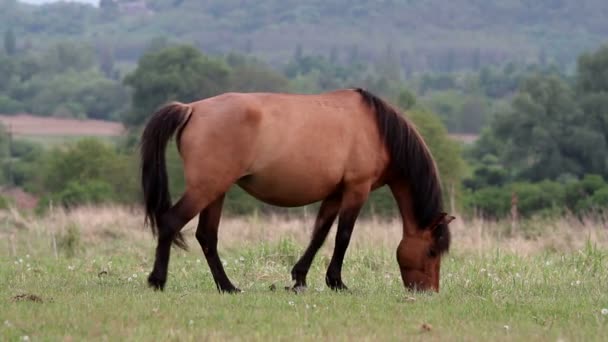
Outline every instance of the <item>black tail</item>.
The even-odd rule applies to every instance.
[[[375,95],[365,90],[357,88],[356,90],[362,97],[365,103],[375,112],[380,133],[389,152],[393,166],[401,176],[409,182],[415,215],[418,224],[421,229],[428,227],[431,223],[443,210],[442,190],[438,171],[430,151],[413,125],[403,117],[390,105]],[[432,231],[435,238],[441,242],[439,249],[443,251],[449,249],[449,232],[446,225]]]
[[[141,143],[141,179],[144,198],[146,222],[151,228],[154,235],[158,235],[158,226],[161,217],[171,206],[168,178],[166,169],[165,152],[168,142],[177,130],[177,143],[179,147],[179,138],[181,131],[189,119],[193,109],[190,106],[175,102],[162,107],[151,117],[142,134]],[[173,243],[181,248],[186,249],[186,242],[179,232],[174,238]]]

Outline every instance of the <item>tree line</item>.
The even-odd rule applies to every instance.
[[[192,46],[158,42],[155,48],[149,48],[135,67],[120,80],[114,80],[116,86],[124,88],[128,96],[114,118],[122,120],[132,133],[122,141],[111,144],[94,140],[85,140],[65,148],[47,149],[22,141],[0,146],[4,181],[24,188],[43,197],[41,209],[51,202],[67,206],[89,203],[115,202],[131,204],[139,200],[137,153],[138,134],[149,115],[164,102],[175,100],[187,102],[229,91],[287,91],[314,92],[341,87],[350,82],[370,89],[401,108],[419,128],[438,163],[446,193],[446,205],[458,207],[468,213],[498,218],[508,214],[512,196],[516,194],[522,215],[572,212],[581,213],[600,210],[605,207],[608,190],[604,181],[608,175],[608,158],[606,146],[608,135],[608,86],[604,76],[608,69],[608,46],[580,55],[575,73],[568,74],[550,66],[534,65],[525,67],[510,63],[498,68],[487,68],[458,77],[453,74],[427,74],[410,83],[377,66],[371,69],[355,62],[343,64],[321,56],[296,53],[281,73],[256,58],[237,54],[209,55]],[[473,145],[463,146],[448,138],[446,126],[453,118],[449,109],[435,113],[437,106],[453,106],[463,112],[475,107],[466,101],[450,101],[459,94],[479,97],[488,106],[482,111],[485,122],[480,138]],[[254,210],[277,211],[272,207],[260,204],[235,187],[229,194],[228,210],[234,213],[248,213]],[[394,206],[388,191],[379,191],[370,200],[365,212],[381,215],[395,214]],[[175,148],[168,148],[172,193],[178,195],[184,186],[180,163]],[[100,65],[73,58],[70,66],[84,65],[83,70],[100,69]],[[43,61],[59,71],[64,67],[50,58]],[[33,73],[33,79],[50,72]],[[468,122],[472,118],[465,115],[463,121]],[[444,96],[440,102],[432,98]]]
[[[504,214],[504,202],[502,208],[489,204],[501,191],[503,197],[514,191],[523,196],[537,197],[535,206],[540,210],[547,207],[566,208],[572,211],[580,211],[593,207],[602,208],[606,206],[606,194],[608,190],[604,182],[608,175],[608,73],[608,45],[597,50],[580,56],[575,74],[569,77],[561,77],[557,74],[533,73],[521,82],[517,92],[510,100],[510,105],[497,112],[476,143],[465,153],[472,168],[472,174],[464,182],[465,188],[475,194],[470,204],[488,215],[497,216]]]
[[[197,47],[213,53],[233,51],[255,55],[269,61],[274,65],[284,64],[299,44],[308,54],[320,51],[341,61],[358,59],[367,64],[389,59],[397,63],[403,73],[410,74],[420,70],[442,72],[477,69],[485,65],[499,65],[511,60],[523,61],[554,62],[562,66],[572,64],[580,52],[601,43],[608,31],[604,15],[606,6],[604,0],[586,0],[582,6],[575,2],[550,0],[536,1],[507,0],[499,2],[483,2],[471,0],[455,0],[448,3],[440,0],[414,1],[359,1],[355,3],[346,0],[314,1],[276,0],[244,3],[240,0],[153,0],[137,1],[144,6],[128,6],[133,0],[101,0],[98,7],[74,2],[56,2],[38,6],[26,4],[16,0],[3,0],[0,4],[0,33],[11,27],[23,38],[18,46],[46,47],[50,43],[68,39],[108,47],[119,61],[133,63],[144,53],[145,43],[160,33],[175,43],[196,42]]]

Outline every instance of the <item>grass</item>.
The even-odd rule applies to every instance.
[[[186,228],[192,251],[173,251],[167,288],[163,293],[148,290],[145,280],[153,262],[153,239],[141,227],[141,214],[118,208],[84,208],[71,213],[56,212],[43,219],[30,218],[14,212],[5,214],[0,230],[4,244],[0,248],[0,339],[8,341],[27,338],[31,340],[257,340],[318,339],[343,340],[604,340],[608,329],[608,316],[600,311],[608,306],[608,233],[603,226],[588,222],[577,226],[565,219],[544,225],[547,237],[516,232],[501,235],[500,225],[479,221],[458,223],[453,227],[454,247],[442,264],[441,294],[406,293],[401,282],[394,255],[399,229],[398,221],[361,221],[356,230],[344,264],[343,278],[351,290],[345,293],[331,292],[324,284],[323,277],[333,246],[330,240],[318,256],[309,274],[309,291],[297,295],[282,289],[291,284],[289,271],[305,246],[311,220],[264,218],[225,219],[220,234],[220,249],[229,277],[245,292],[237,295],[218,295],[203,255],[192,237],[192,224]]]

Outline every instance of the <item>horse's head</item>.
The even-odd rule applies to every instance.
[[[419,229],[411,230],[404,236],[397,249],[397,260],[399,264],[403,282],[406,288],[413,290],[430,290],[439,291],[440,262],[442,252],[446,251],[449,244],[450,234],[447,226],[455,217],[442,212],[430,225],[424,229]]]

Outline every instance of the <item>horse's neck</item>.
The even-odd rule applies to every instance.
[[[408,236],[415,235],[417,230],[417,222],[414,213],[414,209],[410,193],[409,186],[406,181],[400,179],[391,182],[388,184],[397,204],[403,223],[403,236]]]

